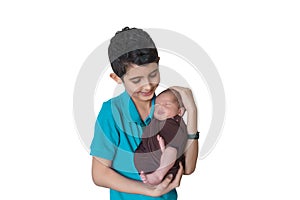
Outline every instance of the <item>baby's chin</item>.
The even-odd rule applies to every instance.
[[[154,118],[161,121],[164,120],[169,119],[167,118],[171,118],[169,116],[159,115],[154,114]]]

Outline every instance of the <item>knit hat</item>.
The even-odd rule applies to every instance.
[[[135,29],[137,28],[130,29],[126,27],[121,31],[116,33],[116,35],[110,40],[110,44],[108,48],[108,53],[109,59],[111,63],[118,58],[124,54],[138,49],[151,48],[157,49],[153,41],[149,35],[149,34],[144,31],[141,29]]]

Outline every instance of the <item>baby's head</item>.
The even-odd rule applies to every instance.
[[[177,115],[182,116],[183,116],[185,110],[183,106],[182,101],[180,94],[176,91],[172,89],[167,89],[162,92],[156,97],[155,104],[154,117],[159,120],[164,120],[168,118],[171,118]]]

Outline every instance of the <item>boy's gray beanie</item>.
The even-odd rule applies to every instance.
[[[108,48],[108,54],[110,62],[111,63],[118,58],[124,54],[138,49],[151,48],[156,48],[154,43],[149,34],[141,29],[127,29],[129,30],[124,30],[118,33],[110,40],[110,44]]]

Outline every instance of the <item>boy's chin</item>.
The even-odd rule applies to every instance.
[[[145,95],[139,95],[139,99],[143,101],[151,101],[154,95],[154,93],[150,94],[152,95],[143,96]]]
[[[145,101],[143,102],[147,101],[151,101],[154,95],[154,92],[153,94],[148,96],[144,96],[139,94],[133,94],[131,97],[137,101]]]

